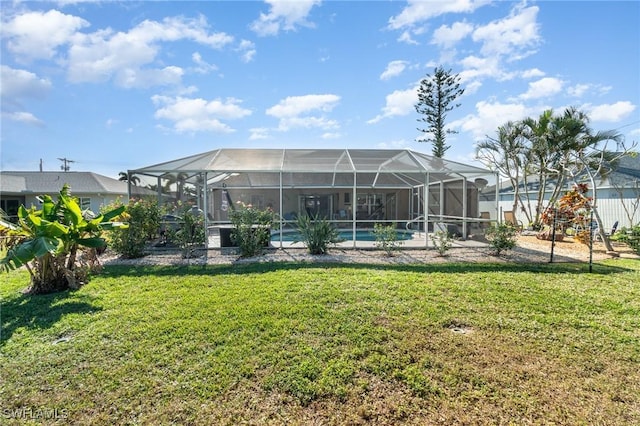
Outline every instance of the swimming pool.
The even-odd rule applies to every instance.
[[[358,229],[355,233],[355,237],[356,241],[374,241],[376,240],[372,230]],[[282,233],[282,241],[285,242],[302,241],[299,233],[295,230],[284,230]],[[396,230],[396,238],[398,241],[409,240],[413,238],[413,231],[400,230]],[[339,236],[342,240],[349,241],[353,241],[353,230],[339,230]],[[280,242],[280,231],[273,231],[271,238],[271,242]]]

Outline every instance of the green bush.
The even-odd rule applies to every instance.
[[[440,256],[446,256],[447,251],[452,247],[453,240],[450,234],[446,231],[441,230],[434,233],[431,237],[431,239]]]
[[[182,219],[179,227],[175,229],[168,229],[168,240],[175,244],[181,249],[183,258],[190,258],[196,248],[201,247],[206,243],[206,237],[204,215],[202,211],[195,206],[179,202],[176,207],[177,215]]]
[[[323,254],[327,253],[329,245],[338,243],[343,241],[339,236],[338,230],[327,220],[317,215],[312,218],[306,215],[299,215],[297,221],[298,232],[300,233],[301,239],[293,242],[303,241],[311,254]]]
[[[125,258],[138,258],[145,255],[145,249],[147,242],[155,236],[158,230],[160,222],[160,210],[156,200],[146,199],[131,199],[126,206],[125,212],[117,220],[128,223],[129,227],[125,229],[115,229],[108,237],[108,244],[111,249]],[[122,205],[122,202],[119,200],[106,207],[107,210]]]
[[[489,243],[489,246],[494,249],[494,254],[499,255],[504,251],[514,248],[516,245],[516,241],[518,230],[514,225],[507,223],[494,224],[494,225],[487,229],[485,236]]]
[[[387,256],[391,257],[394,251],[398,249],[403,243],[402,241],[398,241],[396,229],[395,224],[385,225],[380,223],[376,223],[372,232],[375,239],[374,245],[378,248],[384,250]]]
[[[240,207],[230,212],[229,217],[234,227],[231,233],[231,240],[239,249],[241,257],[250,257],[260,254],[270,241],[271,230],[276,228],[277,223],[275,219],[275,213],[269,208],[262,210],[255,208],[250,205],[240,204]]]
[[[620,242],[627,244],[635,253],[640,255],[640,223],[630,228],[623,227],[614,234],[611,239]]]

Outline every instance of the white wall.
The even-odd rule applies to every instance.
[[[640,223],[640,211],[636,211],[631,223],[623,207],[623,201],[616,199],[606,198],[608,199],[598,199],[597,204],[598,212],[602,220],[605,230],[610,230],[616,221],[619,221],[618,228],[625,227],[630,227],[636,224]],[[505,211],[510,211],[514,208],[512,201],[501,201],[499,204],[500,212]],[[526,217],[522,212],[516,212],[516,218],[523,223],[525,227],[528,225]],[[624,202],[632,213],[631,199],[626,199]],[[494,219],[493,211],[490,218]],[[481,211],[491,211],[488,208]]]

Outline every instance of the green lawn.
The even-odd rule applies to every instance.
[[[35,297],[21,295],[29,276],[23,271],[2,275],[0,392],[1,424],[24,424],[25,417],[35,424],[219,424],[444,424],[640,424],[640,261],[617,260],[595,265],[591,275],[585,265],[432,264],[404,266],[256,264],[233,267],[109,267],[79,291]]]

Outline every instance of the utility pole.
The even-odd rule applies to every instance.
[[[66,158],[59,158],[57,159],[63,162],[63,165],[60,166],[62,171],[68,172],[70,169],[70,163],[74,163],[76,161],[70,160],[65,157]]]

